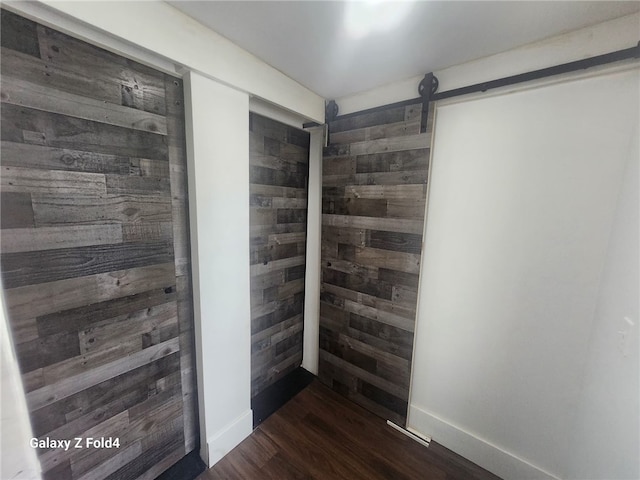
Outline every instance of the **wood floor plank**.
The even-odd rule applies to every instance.
[[[246,439],[213,467],[199,476],[197,480],[226,479],[230,480],[295,479],[320,480],[332,479],[401,480],[500,480],[496,476],[434,442],[428,447],[422,446],[388,426],[385,421],[326,387],[316,380],[265,421]]]

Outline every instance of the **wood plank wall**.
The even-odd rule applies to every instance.
[[[432,115],[426,133],[420,134],[421,104],[400,107],[392,107],[335,120],[329,124],[330,145],[324,148],[323,169],[322,264],[319,377],[324,383],[378,415],[401,424],[405,424],[409,388],[427,182]]]
[[[250,117],[250,183],[251,261],[251,373],[252,396],[256,395],[301,364],[302,354],[307,202],[308,167],[310,134],[251,112]]]
[[[35,437],[43,439],[120,438],[119,449],[41,448],[38,452],[45,479],[126,479],[155,477],[198,446],[186,178],[183,93],[181,81],[2,10],[1,93],[2,98],[0,199],[1,203],[1,266],[5,301]]]

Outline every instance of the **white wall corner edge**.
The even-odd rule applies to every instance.
[[[208,457],[208,468],[212,467],[253,432],[253,413],[250,408],[237,418],[212,435],[207,439]]]
[[[414,405],[409,405],[409,422],[407,427],[418,432],[422,435],[427,435],[435,442],[470,460],[485,469],[504,479],[533,480],[561,480],[560,478],[472,434],[457,427]]]
[[[305,129],[310,133],[307,220],[305,287],[304,311],[303,352],[302,367],[314,375],[318,375],[319,359],[319,326],[321,282],[321,244],[320,240],[322,215],[322,154],[325,137],[325,124]]]

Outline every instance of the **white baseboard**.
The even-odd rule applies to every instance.
[[[514,479],[523,480],[560,480],[560,478],[512,454],[423,410],[410,404],[408,426],[424,435],[430,436],[432,440],[475,463],[485,469],[506,480]]]
[[[241,442],[252,433],[253,427],[253,414],[251,408],[239,417],[221,429],[207,439],[208,453],[208,458],[209,468],[214,465]]]

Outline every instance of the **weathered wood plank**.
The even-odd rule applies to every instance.
[[[379,278],[395,286],[399,286],[408,287],[416,291],[418,287],[419,281],[419,275],[415,274],[397,271],[392,269],[380,268],[379,271]],[[415,302],[413,305],[415,306]]]
[[[389,339],[380,337],[376,334],[372,334],[350,327],[348,320],[344,322],[337,321],[333,319],[325,317],[320,317],[320,325],[339,333],[343,333],[351,339],[355,339],[382,351],[410,361],[412,358],[412,345],[397,343],[393,337]]]
[[[76,171],[90,173],[110,173],[124,175],[129,175],[134,167],[132,163],[140,161],[124,156],[119,156],[69,149],[56,148],[30,144],[1,141],[2,161],[3,166],[9,166],[49,170]]]
[[[36,143],[52,147],[86,150],[101,153],[139,157],[161,160],[168,160],[167,147],[163,136],[148,132],[86,120],[4,103],[2,110],[2,120],[1,131],[3,140],[24,143]]]
[[[80,355],[80,347],[77,334],[74,333],[70,334],[65,332],[47,337],[39,338],[23,343],[16,345],[16,354],[18,358],[20,368],[22,373],[30,372],[54,363],[61,362],[70,358]]]
[[[350,155],[361,155],[386,152],[391,152],[407,150],[420,149],[428,148],[430,145],[430,134],[417,134],[400,137],[383,138],[378,140],[359,142],[350,144]]]
[[[292,243],[306,242],[306,232],[295,232],[293,233],[276,233],[268,235],[268,245],[282,245]]]
[[[380,125],[376,125],[369,127],[339,132],[331,133],[330,138],[332,144],[350,144],[358,142],[375,140],[401,136],[415,135],[420,133],[420,120],[405,121]]]
[[[257,138],[264,142],[264,137],[271,139],[277,140],[280,142],[286,142],[287,138],[287,132],[288,126],[282,123],[274,121],[261,115],[250,112],[250,132]]]
[[[423,221],[419,220],[387,218],[339,215],[334,215],[322,214],[322,224],[332,227],[360,228],[364,229],[395,232],[421,234],[423,229]]]
[[[40,437],[69,423],[79,421],[87,414],[94,413],[98,415],[94,425],[102,421],[101,411],[105,409],[114,413],[119,413],[148,398],[149,394],[153,394],[153,390],[149,390],[149,385],[179,370],[179,352],[158,359],[81,391],[62,400],[31,412],[32,423],[35,435]],[[111,405],[120,399],[124,404],[111,411]]]
[[[384,109],[373,112],[364,113],[357,115],[353,115],[347,118],[340,118],[330,123],[330,134],[378,125],[399,122],[405,120],[405,115],[406,107],[393,107],[395,108]]]
[[[302,189],[306,188],[307,176],[305,173],[291,172],[273,169],[260,166],[252,166],[250,168],[250,183]]]
[[[430,150],[428,148],[416,149],[383,153],[378,153],[362,155],[356,157],[355,173],[391,172],[396,171],[403,171],[424,170],[428,168],[429,154]]]
[[[406,307],[392,302],[391,300],[383,299],[328,283],[323,283],[322,288],[321,300],[327,301],[327,295],[330,294],[334,296],[333,301],[338,301],[342,306],[346,299],[376,308],[376,309],[392,313],[413,320],[415,319],[416,310],[415,305],[412,307]],[[379,269],[379,276],[382,281],[388,283],[392,283],[382,278],[385,269]]]
[[[357,173],[356,168],[356,157],[352,157],[346,156],[342,157],[329,157],[323,158],[322,167],[322,171],[323,175],[349,175]]]
[[[34,340],[38,338],[38,332],[35,318],[26,318],[18,319],[8,318],[9,324],[11,327],[11,335],[14,345]]]
[[[114,298],[127,296],[158,288],[166,288],[175,282],[175,268],[173,262],[143,267],[68,279],[43,284],[31,285],[5,290],[5,300],[10,317],[17,321],[21,319],[40,316],[50,313],[73,308]]]
[[[75,335],[76,339],[79,343],[78,356],[64,359],[58,362],[51,362],[43,368],[42,374],[46,385],[52,385],[70,376],[77,375],[87,372],[118,359],[126,357],[150,347],[177,337],[177,327],[167,339],[158,334],[154,342],[151,336],[168,327],[177,326],[177,311],[175,302],[153,307],[118,318],[111,321],[93,325]]]
[[[355,273],[351,274],[329,268],[322,268],[322,281],[326,283],[372,296],[384,299],[391,300],[392,296],[392,286],[375,278],[369,278],[368,276],[360,275]]]
[[[341,199],[329,199],[323,200],[322,207],[322,212],[325,214],[348,215],[371,217],[387,217],[387,199],[369,199],[347,198]]]
[[[370,230],[366,246],[368,246],[379,249],[416,254],[420,254],[422,249],[422,234],[384,231],[376,230]]]
[[[323,265],[337,271],[360,276],[373,280],[378,278],[378,268],[376,267],[365,265],[361,265],[349,260],[334,259],[329,257],[325,257]]]
[[[373,385],[385,391],[393,394],[406,401],[408,398],[408,388],[404,388],[393,383],[348,362],[322,349],[320,351],[320,358]]]
[[[139,367],[151,361],[171,354],[179,350],[178,337],[167,341],[122,358],[80,374],[68,377],[61,381],[26,394],[28,407],[32,410],[41,408],[105,381]]]
[[[143,65],[76,39],[57,31],[38,25],[38,35],[40,46],[41,57],[47,65],[54,65],[66,71],[75,73],[79,76],[102,79],[111,82],[122,87],[121,96],[121,104],[161,115],[166,115],[165,101],[164,78],[161,73]]]
[[[172,222],[172,207],[170,198],[162,196],[142,195],[106,195],[101,196],[87,196],[79,197],[64,195],[33,195],[33,208],[36,226],[93,225],[119,223],[128,223],[132,224],[145,223]]]
[[[395,200],[414,200],[419,201],[425,197],[426,193],[426,185],[422,184],[409,184],[405,185],[349,185],[344,188],[344,198],[380,199]]]
[[[107,321],[113,321],[143,309],[148,309],[160,305],[175,301],[177,297],[175,290],[171,287],[163,287],[100,302],[95,302],[77,307],[39,316],[35,319],[40,337],[56,334],[60,332],[82,331],[94,324]]]
[[[250,270],[252,276],[256,275],[260,275],[266,273],[290,267],[301,265],[305,264],[305,256],[296,256],[273,261],[269,262],[265,265],[263,264],[259,264],[251,265]]]
[[[265,262],[269,262],[294,256],[298,256],[300,248],[300,244],[288,243],[290,244],[276,245],[252,246],[250,250],[250,264],[253,265],[259,263],[265,264]]]
[[[352,313],[350,313],[349,322],[349,327],[377,337],[385,339],[396,345],[404,347],[408,349],[412,348],[413,342],[413,333],[407,330]]]
[[[362,317],[368,318],[384,324],[389,325],[408,332],[413,332],[415,328],[415,319],[408,319],[404,317],[372,307],[368,306],[349,300],[344,300],[344,310],[347,312],[354,313]]]
[[[34,215],[32,203],[32,197],[30,193],[20,192],[6,192],[2,191],[0,194],[0,225],[2,229],[27,228],[34,226]]]
[[[103,101],[50,88],[4,74],[0,90],[0,97],[4,103],[26,107],[88,120],[165,135],[167,134],[167,122],[164,116],[109,103]]]
[[[99,245],[57,249],[33,252],[7,253],[1,256],[3,286],[7,289],[50,282],[77,277],[87,276],[117,270],[136,268],[156,264],[161,264],[173,261],[173,245],[168,242],[148,242],[146,243],[126,243]]]
[[[393,172],[384,172],[360,173],[349,175],[327,175],[323,176],[323,187],[336,186],[341,186],[346,184],[357,185],[392,185],[405,184],[409,185],[414,184],[426,184],[427,178],[427,169],[420,170]]]
[[[52,170],[41,170],[8,166],[1,166],[0,171],[0,187],[3,192],[9,193],[14,192],[18,193],[23,192],[34,194],[61,195],[101,195],[107,193],[105,176],[101,174],[73,172],[64,172]]]
[[[106,193],[114,195],[121,194],[136,195],[134,194],[145,195],[151,195],[168,196],[170,192],[170,180],[168,175],[164,177],[154,176],[136,176],[116,175],[106,174]]]
[[[305,223],[307,218],[306,208],[278,208],[276,211],[276,223],[280,224],[301,223]]]
[[[78,480],[93,480],[97,478],[104,478],[117,470],[124,465],[134,460],[142,454],[141,442],[137,441],[120,451],[115,455],[106,461],[103,462],[93,469],[78,477]]]
[[[368,244],[367,240],[369,231],[365,229],[342,228],[327,226],[323,226],[322,233],[322,241],[332,242],[357,246],[365,246]]]
[[[299,162],[295,160],[298,157],[290,156],[287,160],[281,156],[268,155],[257,153],[252,153],[250,156],[250,165],[288,172],[298,173],[301,167]]]
[[[288,187],[269,185],[265,185],[252,183],[250,189],[252,195],[259,195],[275,197],[290,198],[295,198],[306,199],[306,188]]]
[[[1,19],[2,27],[0,30],[1,45],[5,48],[21,52],[28,55],[40,58],[40,52],[36,28],[37,24],[32,21],[3,9],[1,12]]]
[[[124,223],[121,225],[122,237],[122,242],[156,242],[160,241],[171,242],[173,238],[173,227],[172,223],[166,222],[158,222],[154,223]],[[174,255],[177,255],[176,252],[175,238],[174,241]],[[74,229],[79,227],[70,227]]]
[[[307,198],[290,198],[276,197],[272,197],[271,204],[271,208],[282,209],[301,209],[306,211],[307,205]]]
[[[398,285],[393,287],[392,292],[392,301],[399,304],[403,305],[410,306],[416,305],[417,301],[417,289]]]
[[[115,436],[121,430],[127,426],[128,422],[128,412],[125,411],[108,419],[92,428],[86,432],[93,438],[95,434],[98,438],[105,435],[108,436]],[[66,449],[60,448],[43,453],[39,458],[42,468],[46,471],[52,469],[58,464],[77,456],[81,456],[79,449],[72,448]]]
[[[91,75],[77,73],[50,63],[46,63],[40,59],[17,51],[13,49],[1,47],[0,58],[3,72],[11,72],[12,76],[20,78],[74,94],[86,96],[102,101],[117,105],[122,105],[121,84]]]
[[[400,218],[410,218],[419,219],[424,217],[426,203],[426,199],[420,199],[419,201],[411,200],[390,200],[387,204],[387,214],[389,217]]]

